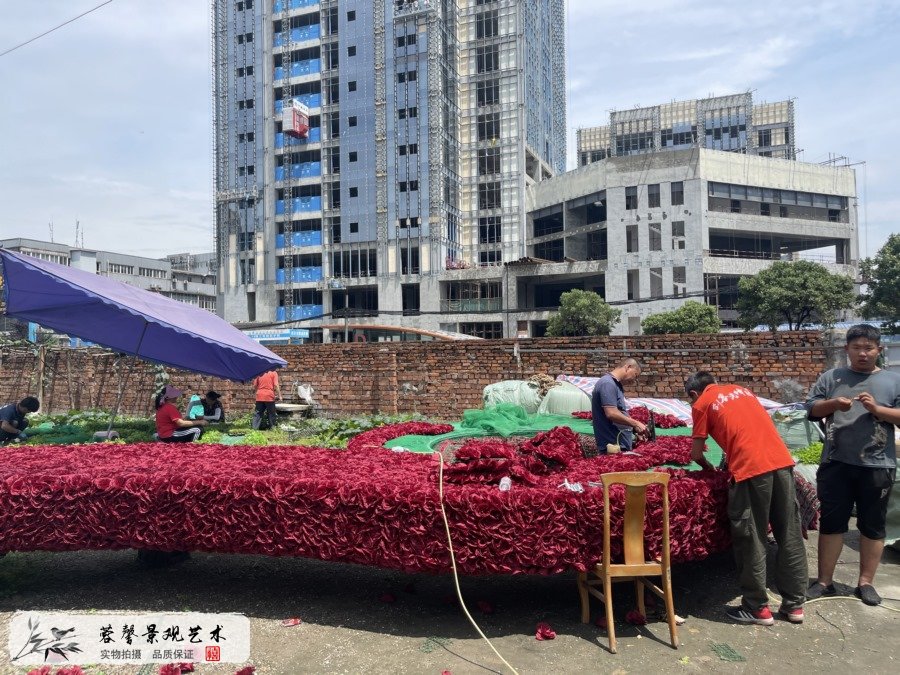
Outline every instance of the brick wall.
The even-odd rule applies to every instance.
[[[311,384],[325,413],[332,415],[377,412],[420,412],[438,419],[457,419],[465,408],[479,407],[484,386],[505,379],[526,379],[537,373],[600,376],[625,355],[636,357],[644,363],[644,376],[627,390],[628,395],[683,398],[683,379],[698,369],[710,370],[723,380],[744,384],[763,396],[780,400],[780,382],[790,380],[806,391],[821,371],[832,365],[835,352],[831,335],[817,332],[739,333],[734,334],[430,342],[333,344],[275,347],[275,351],[290,363],[280,374],[286,401],[292,383]],[[132,358],[118,361],[114,355],[96,349],[51,349],[42,354],[19,348],[0,348],[0,401],[12,401],[28,394],[41,395],[44,410],[55,412],[96,407],[112,408],[122,379],[125,383],[122,410],[131,414],[151,414],[154,376],[153,366]],[[251,410],[253,405],[253,387],[170,369],[171,383],[193,394],[212,388],[225,395],[226,410]]]

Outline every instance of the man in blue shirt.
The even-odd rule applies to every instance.
[[[592,395],[592,414],[594,431],[598,452],[602,454],[606,453],[608,444],[618,445],[625,450],[630,450],[633,445],[633,433],[643,434],[646,430],[646,425],[628,416],[625,405],[624,385],[634,381],[641,375],[641,365],[633,358],[625,358],[610,372],[600,378],[595,385]]]
[[[14,439],[25,440],[24,429],[29,425],[26,417],[27,413],[37,412],[40,406],[38,399],[34,397],[25,397],[18,403],[9,404],[0,408],[0,444],[4,444]]]

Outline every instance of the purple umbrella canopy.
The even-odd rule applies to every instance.
[[[8,315],[150,361],[190,371],[236,381],[246,381],[266,371],[287,365],[285,361],[226,322],[208,311],[92,273],[0,249],[0,257],[3,263],[4,293]]]

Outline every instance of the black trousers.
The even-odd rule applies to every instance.
[[[274,401],[269,402],[257,401],[255,405],[254,415],[252,425],[254,429],[262,429],[275,428],[277,421],[277,415]],[[265,413],[265,419],[263,416]]]

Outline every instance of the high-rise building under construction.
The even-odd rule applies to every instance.
[[[452,315],[459,286],[446,280],[447,270],[502,264],[526,255],[524,188],[565,170],[565,24],[562,0],[212,0],[215,149],[216,245],[219,258],[220,311],[229,322],[305,321],[312,329],[349,308],[355,316],[393,316],[392,323],[415,323],[420,315],[443,313],[440,324],[457,325]]]

